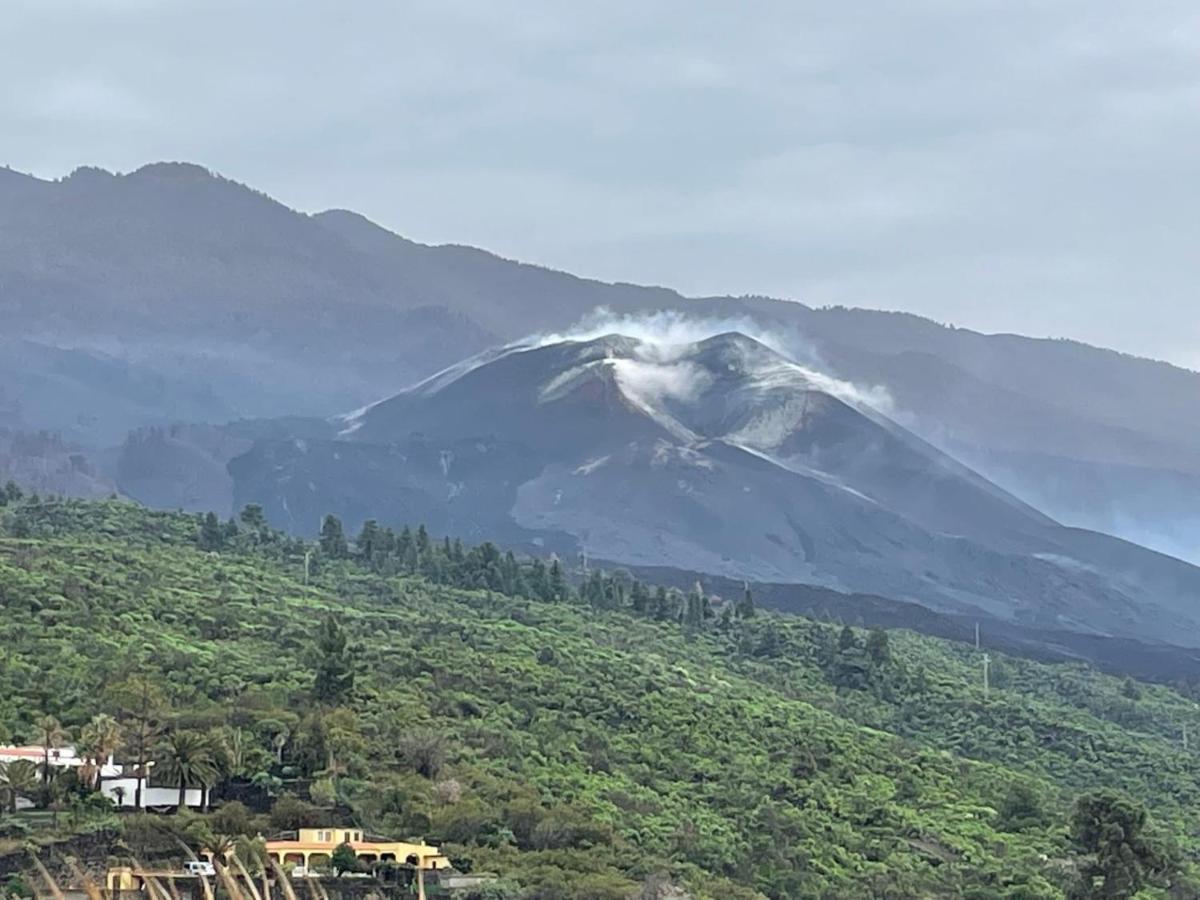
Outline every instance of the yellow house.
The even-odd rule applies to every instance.
[[[424,870],[449,869],[450,862],[435,846],[367,837],[361,830],[331,827],[327,828],[305,828],[266,840],[266,852],[281,865],[314,865],[327,864],[334,850],[343,843],[348,844],[354,851],[357,858],[364,863],[392,862]]]
[[[450,861],[435,846],[369,837],[356,828],[324,828],[307,828],[279,835],[265,841],[266,854],[287,874],[296,866],[307,868],[329,864],[334,851],[339,845],[346,844],[353,850],[357,859],[366,864],[391,863],[415,872],[415,884],[419,900],[425,900],[426,872],[452,872]],[[123,895],[146,891],[148,879],[200,878],[203,874],[212,875],[211,868],[208,873],[136,870],[128,865],[109,869],[106,880],[107,896],[117,898]],[[212,854],[206,851],[204,857],[211,860]]]
[[[335,848],[344,843],[348,845],[362,863],[393,863],[414,869],[419,873],[449,869],[450,861],[435,846],[367,837],[361,830],[333,827],[323,828],[304,828],[266,840],[266,853],[282,867],[301,865],[307,867],[328,864]]]

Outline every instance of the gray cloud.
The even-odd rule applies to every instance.
[[[514,6],[477,0],[363,0],[353,4],[139,0],[17,0],[6,4],[0,65],[0,163],[54,178],[85,162],[124,171],[159,158],[196,160],[305,210],[349,206],[415,239],[478,244],[508,255],[607,278],[665,284],[696,294],[759,292],[822,303],[904,308],[979,329],[1070,336],[1200,367],[1200,253],[1200,11],[1193,2],[918,0],[830,4],[689,2],[569,4],[538,0]]]

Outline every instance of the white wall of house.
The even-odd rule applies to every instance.
[[[122,808],[135,808],[138,778],[128,777],[104,779],[101,789],[103,794],[116,805]],[[177,806],[179,793],[177,788],[142,786],[142,807]],[[185,793],[185,805],[196,808],[202,807],[204,799],[202,790],[198,788],[188,788]]]
[[[125,767],[116,763],[110,758],[100,768],[101,784],[101,793],[121,808],[135,808],[139,778],[124,775]],[[167,787],[148,787],[143,780],[142,807],[174,807],[178,802],[178,789]],[[40,766],[43,760],[43,748],[34,746],[0,746],[0,762],[9,762],[19,759],[26,759]],[[85,761],[77,755],[74,747],[53,748],[48,756],[51,767],[68,769],[81,767]],[[188,788],[185,794],[185,805],[198,809],[204,805],[203,791],[198,788]],[[18,809],[34,805],[23,799],[18,802]]]

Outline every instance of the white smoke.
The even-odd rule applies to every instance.
[[[649,353],[661,354],[660,359],[670,359],[687,346],[721,333],[741,332],[781,353],[787,354],[773,334],[763,329],[761,325],[748,317],[708,317],[690,316],[677,310],[661,310],[652,312],[617,314],[605,307],[598,307],[565,332],[537,334],[527,341],[538,346],[568,341],[590,341],[613,333],[633,338],[646,344]]]
[[[612,364],[618,380],[627,393],[648,404],[658,405],[664,400],[676,400],[688,402],[695,400],[711,383],[711,376],[702,368],[686,361],[676,362],[642,359],[613,359]]]
[[[761,343],[791,362],[815,387],[857,407],[865,407],[890,416],[895,413],[895,404],[887,388],[879,385],[859,385],[830,374],[813,345],[793,330],[769,327],[751,317],[716,317],[692,316],[678,310],[618,314],[604,307],[599,307],[564,332],[537,334],[520,343],[532,346],[540,346],[567,341],[587,341],[613,334],[634,338],[643,344],[639,354],[644,362],[658,364],[657,369],[647,367],[637,368],[632,360],[624,368],[628,382],[648,398],[664,396],[688,400],[708,386],[696,379],[707,376],[698,367],[669,365],[691,345],[719,334],[738,332]]]

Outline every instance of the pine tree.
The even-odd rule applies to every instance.
[[[258,504],[247,504],[239,514],[238,518],[240,525],[239,532],[243,528],[255,545],[271,542],[274,538],[272,531],[266,520],[264,511],[262,506]]]
[[[549,583],[550,597],[552,600],[560,602],[568,599],[569,591],[559,560],[555,557],[552,561],[549,573]]]
[[[402,561],[408,559],[413,546],[413,538],[411,530],[409,526],[405,525],[398,536],[396,546],[396,552]]]
[[[839,634],[838,643],[838,647],[839,651],[845,651],[854,648],[858,646],[858,642],[853,630],[849,625],[845,625]]]
[[[603,577],[600,571],[593,569],[588,575],[582,588],[583,600],[594,608],[605,608],[607,604],[606,592]]]
[[[735,609],[735,613],[738,618],[743,620],[753,618],[756,612],[754,600],[748,584],[744,588],[743,594],[737,603]]]
[[[5,483],[3,490],[0,493],[7,502],[14,504],[19,502],[23,496],[23,492],[14,481],[10,480]]]
[[[343,559],[349,557],[349,550],[342,523],[336,515],[328,514],[323,521],[320,537],[320,548],[323,555],[331,559]]]
[[[391,528],[385,527],[380,532],[377,539],[379,553],[385,559],[395,556],[397,544],[397,537],[395,533]]]
[[[835,686],[854,689],[864,689],[871,683],[873,671],[871,658],[858,640],[850,626],[844,626],[839,636],[837,653],[833,661],[831,679]]]
[[[866,643],[866,650],[874,668],[879,668],[885,665],[890,659],[889,639],[886,632],[880,628],[873,628],[869,633]]]
[[[407,545],[402,557],[402,565],[405,571],[410,574],[417,574],[420,567],[420,562],[415,541],[410,540]]]
[[[686,631],[698,631],[706,617],[705,612],[709,607],[708,602],[698,582],[685,598],[681,613],[681,623]]]
[[[158,684],[146,677],[133,676],[108,687],[106,692],[125,733],[126,756],[132,764],[132,772],[138,779],[135,786],[134,805],[136,809],[143,809],[143,786],[147,780],[154,746],[167,713],[167,700]]]
[[[215,513],[210,511],[205,516],[202,522],[198,538],[198,543],[201,549],[209,551],[217,551],[221,549],[224,543],[224,535],[219,521]]]
[[[503,592],[511,596],[527,595],[528,591],[525,586],[520,570],[514,555],[511,551],[506,551],[502,565],[502,576],[504,584]]]
[[[313,690],[314,695],[319,702],[335,705],[347,698],[353,689],[355,675],[351,649],[348,645],[346,634],[334,617],[330,614],[321,623],[316,638],[316,667]]]
[[[258,504],[247,504],[242,510],[239,516],[241,523],[248,529],[255,532],[261,531],[267,527],[264,511],[262,506]]]
[[[784,648],[784,643],[777,630],[769,621],[761,637],[754,647],[753,654],[758,657],[775,658],[782,655]]]
[[[657,621],[664,622],[673,619],[675,611],[671,595],[665,587],[660,585],[656,589],[654,600],[654,617]]]
[[[381,549],[381,533],[377,521],[373,519],[368,519],[363,524],[355,543],[356,549],[360,558],[370,566],[374,567]]]
[[[650,611],[651,605],[651,596],[645,584],[640,581],[634,581],[631,590],[631,606],[633,611],[640,615],[645,615]]]
[[[531,564],[528,579],[531,593],[536,598],[545,602],[554,599],[551,593],[550,583],[548,573],[545,565],[540,558],[535,558]]]
[[[609,601],[611,608],[618,609],[622,609],[626,607],[626,590],[624,581],[614,578],[610,578],[608,583],[609,591]]]

